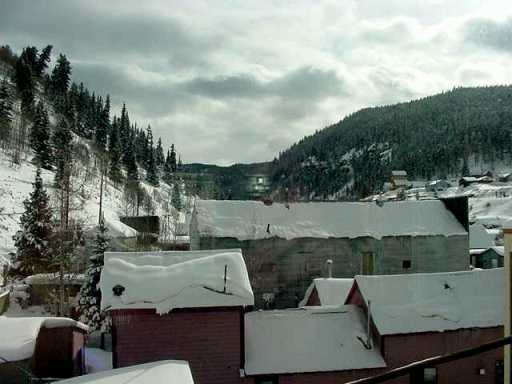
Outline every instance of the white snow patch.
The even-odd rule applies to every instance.
[[[372,319],[381,335],[444,331],[468,328],[496,327],[504,324],[504,268],[495,269],[440,273],[368,276],[356,276],[355,279],[364,299],[371,302]]]
[[[257,239],[277,237],[287,239],[310,237],[317,238],[354,238],[367,236],[379,239],[385,236],[405,235],[409,236],[438,235],[446,236],[466,234],[465,230],[451,212],[447,210],[440,200],[418,201],[402,201],[385,203],[381,206],[371,202],[343,203],[295,203],[287,205],[275,203],[269,206],[261,202],[249,201],[232,201],[198,200],[195,205],[194,222],[200,235],[214,237],[229,237],[241,240]]]
[[[86,325],[68,318],[48,317],[14,317],[0,316],[0,356],[9,361],[17,361],[27,359],[33,355],[38,335],[41,328],[51,328],[76,327],[84,331],[89,331]],[[5,361],[0,360],[0,364]]]
[[[188,362],[176,360],[166,360],[162,361],[138,365],[96,373],[59,381],[56,383],[63,384],[155,384],[166,384],[170,383],[177,384],[194,384],[191,371]]]
[[[354,283],[354,278],[315,278],[306,291],[304,299],[299,303],[299,307],[305,306],[314,290],[316,289],[320,302],[320,306],[339,306],[345,304],[346,299]]]
[[[24,283],[31,285],[42,285],[55,284],[59,283],[60,279],[60,273],[46,273],[44,274],[38,274],[29,276],[24,279]],[[85,278],[83,274],[63,274],[63,280],[64,284],[69,285],[80,285],[84,283]]]
[[[385,367],[386,365],[377,348],[367,349],[358,338],[366,339],[364,315],[357,306],[348,305],[335,308],[324,309],[316,308],[250,312],[245,315],[245,370],[248,375],[290,373],[346,370]]]
[[[100,287],[102,294],[102,309],[143,308],[154,308],[160,314],[166,313],[175,308],[209,307],[220,306],[245,306],[254,304],[254,299],[245,263],[240,249],[235,250],[146,252],[105,252],[105,262],[100,281]],[[113,290],[118,284],[125,289],[119,297],[114,294]]]

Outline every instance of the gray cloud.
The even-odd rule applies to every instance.
[[[497,21],[481,18],[473,19],[467,22],[464,28],[465,38],[470,42],[483,46],[503,51],[512,52],[512,19],[510,18],[505,21]]]

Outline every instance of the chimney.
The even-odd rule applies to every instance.
[[[326,277],[331,278],[332,278],[332,267],[333,261],[330,259],[326,260],[326,261],[328,272],[328,276]]]
[[[512,245],[512,222],[508,222],[503,227],[505,251],[504,254],[505,289],[505,317],[504,336],[507,337],[511,335],[512,321],[512,287],[511,283],[512,271],[511,259]],[[504,363],[504,370],[505,378],[504,383],[510,383],[512,378],[511,371],[511,349],[510,345],[505,346]]]

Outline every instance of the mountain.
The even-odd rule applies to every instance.
[[[404,103],[363,109],[348,116],[337,123],[304,138],[280,154],[272,165],[272,178],[275,191],[288,190],[296,199],[357,199],[379,191],[389,178],[391,169],[402,169],[407,171],[411,178],[425,180],[460,175],[476,168],[481,169],[486,167],[493,169],[498,165],[508,167],[512,162],[512,86],[490,86],[488,87],[456,88],[447,92]]]

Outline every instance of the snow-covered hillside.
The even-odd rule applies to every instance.
[[[14,245],[13,236],[19,228],[19,219],[24,210],[23,202],[31,192],[36,170],[35,166],[26,159],[19,165],[13,165],[6,155],[0,151],[0,264],[7,262],[9,252],[14,251]],[[94,164],[94,155],[87,160],[78,160],[72,178],[72,184],[75,191],[70,214],[72,220],[80,222],[86,229],[93,229],[98,222],[100,194],[100,175]],[[132,214],[123,193],[123,185],[115,186],[111,181],[107,180],[103,197],[103,214],[111,237],[131,237],[136,236],[136,231],[120,221],[119,217]],[[162,216],[169,215],[172,211],[170,204],[172,188],[161,181],[160,187],[154,187],[141,181],[141,186],[149,198],[152,207],[140,207],[140,215],[151,214]],[[54,172],[42,169],[42,179],[54,206],[56,202],[55,191],[53,187]],[[87,142],[77,139],[82,148],[88,148]],[[184,221],[183,213],[178,221]]]

